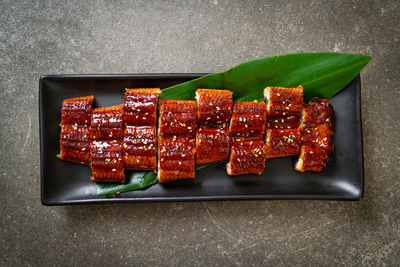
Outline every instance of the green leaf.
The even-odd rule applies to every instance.
[[[137,171],[126,171],[125,176],[126,174],[126,183],[123,184],[119,183],[102,183],[96,182],[97,191],[97,195],[102,196],[113,194],[125,192],[140,189],[142,189],[158,183],[155,172]],[[204,164],[196,165],[196,171],[204,168],[208,166],[217,163],[215,162]]]
[[[119,183],[101,183],[97,182],[96,184],[97,190],[97,194],[100,196],[114,194],[118,192],[122,193],[123,192],[145,188],[157,183],[156,176],[154,172],[139,171],[126,171],[126,183],[123,184]]]
[[[328,52],[320,53],[300,53],[274,56],[259,59],[240,64],[230,69],[226,72],[211,74],[183,83],[164,89],[160,97],[161,99],[194,100],[195,92],[198,88],[227,89],[234,92],[233,96],[235,101],[244,101],[263,100],[263,89],[268,86],[294,87],[298,85],[302,85],[304,89],[304,101],[308,101],[314,97],[319,96],[329,99],[345,87],[348,83],[352,81],[365,65],[370,61],[371,57],[363,55],[353,54],[347,54]],[[132,172],[135,178],[130,180],[125,184],[102,184],[97,186],[98,194],[104,195],[143,188],[156,183],[153,173],[151,183],[141,183],[150,179],[147,172]],[[204,166],[197,166],[196,170],[206,167]]]
[[[234,92],[234,97],[235,101],[244,101],[263,100],[263,89],[267,86],[272,86],[293,87],[298,85],[302,85],[304,89],[304,100],[307,101],[316,96],[324,97],[329,99],[341,90],[351,81],[352,81],[365,65],[370,61],[371,57],[362,55],[327,52],[321,53],[300,53],[274,56],[259,59],[240,64],[226,72],[206,75],[197,79],[173,86],[164,90],[160,97],[163,99],[171,99],[194,100],[195,92],[198,88],[228,89]]]

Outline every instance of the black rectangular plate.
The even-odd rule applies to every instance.
[[[59,153],[60,117],[61,104],[64,99],[94,94],[96,107],[104,107],[123,103],[124,88],[155,87],[164,88],[199,77],[205,74],[135,74],[133,75],[50,75],[41,77],[39,92],[41,164],[41,200],[44,205],[55,205],[89,203],[142,202],[171,201],[245,200],[252,199],[314,199],[337,200],[360,200],[363,195],[363,158],[360,101],[360,79],[359,75],[343,90],[330,100],[335,112],[335,133],[334,137],[335,151],[332,162],[323,173],[298,173],[293,170],[293,158],[268,159],[264,173],[260,175],[246,175],[231,177],[227,175],[223,165],[213,165],[196,172],[196,180],[184,180],[163,184],[157,184],[146,189],[122,193],[118,196],[96,196],[96,185],[89,179],[92,171],[89,167],[59,160],[55,155]]]

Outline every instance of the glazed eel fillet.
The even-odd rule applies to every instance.
[[[202,164],[217,161],[229,160],[226,167],[228,175],[235,175],[255,173],[260,174],[264,171],[266,158],[270,158],[300,155],[294,169],[301,172],[307,171],[322,172],[330,161],[333,150],[332,138],[334,125],[334,117],[333,110],[328,100],[323,98],[314,98],[307,104],[303,104],[303,88],[299,86],[295,88],[269,87],[264,89],[265,102],[233,102],[232,91],[220,89],[198,89],[196,93],[197,105],[195,101],[172,100],[159,100],[158,134],[156,129],[157,117],[157,105],[158,97],[161,92],[159,88],[148,88],[126,89],[124,104],[110,107],[92,109],[94,95],[64,100],[62,105],[60,149],[59,159],[92,166],[93,180],[97,182],[125,182],[124,168],[135,170],[151,170],[157,172],[157,178],[160,183],[187,178],[195,178],[195,163]]]
[[[323,171],[329,162],[334,148],[331,139],[333,134],[334,122],[334,115],[333,110],[328,100],[323,98],[318,97],[312,99],[308,104],[304,104],[302,115],[302,121],[300,127],[300,131],[302,135],[302,140],[299,158],[295,165],[295,170],[302,172],[307,171],[319,172]]]
[[[138,88],[136,89],[127,89],[125,93],[124,104],[124,116],[123,118],[125,126],[123,139],[124,165],[126,169],[135,170],[151,170],[156,171],[157,165],[157,139],[156,135],[157,107],[157,101],[158,97],[161,92],[160,88]]]
[[[63,100],[61,114],[61,119],[60,154],[56,156],[63,160],[88,165],[90,164],[90,149],[91,115],[93,110],[92,103],[93,105],[94,96],[88,96],[84,97],[81,97]]]
[[[167,100],[159,100],[159,107],[158,140],[158,169],[157,178],[160,183],[168,182],[179,179],[191,178],[195,178],[195,140],[196,120],[197,106],[195,101]]]
[[[232,116],[230,122],[229,132],[231,139],[231,151],[228,164],[227,162],[227,175],[236,175],[252,173],[261,174],[264,170],[266,157],[263,136],[265,132],[266,118],[266,104],[263,102],[259,103],[255,102],[234,102]]]
[[[302,110],[303,100],[303,90],[302,85],[294,88],[274,87],[266,87],[264,90],[264,97],[267,104],[267,126],[265,143],[266,141],[266,157],[269,158],[293,156],[299,154],[300,146],[299,118]]]
[[[91,148],[91,163],[93,175],[92,180],[99,182],[117,182],[124,183],[125,181],[123,157],[123,108],[123,104],[115,106],[102,108],[97,108],[93,110],[91,124],[91,137],[92,141]]]
[[[198,89],[196,92],[196,97],[198,109],[197,112],[197,121],[198,127],[196,133],[196,164],[203,164],[218,161],[228,160],[229,156],[229,143],[228,124],[232,113],[233,103],[233,93],[228,90],[206,89]]]

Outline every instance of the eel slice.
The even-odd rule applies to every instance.
[[[303,89],[301,85],[295,88],[273,87],[266,87],[264,90],[264,97],[267,104],[267,115],[272,117],[279,116],[299,116],[302,110],[303,100]]]
[[[264,171],[266,163],[265,145],[262,136],[257,137],[237,137],[233,139],[231,146],[231,152],[229,160],[227,164],[227,175],[237,175],[254,173],[255,174],[260,174]]]
[[[92,180],[98,182],[115,182],[124,183],[125,181],[124,169],[123,156],[123,146],[121,141],[93,141],[91,145],[91,163],[93,176]]]
[[[196,98],[198,106],[197,117],[197,122],[199,125],[196,132],[196,164],[203,164],[218,161],[228,160],[230,144],[228,130],[227,126],[231,117],[233,108],[233,94],[230,90],[208,89],[198,89],[196,92]]]
[[[295,170],[301,172],[309,171],[314,172],[321,172],[325,169],[331,158],[331,154],[330,150],[321,149],[317,146],[302,146],[300,150],[299,158],[295,165]]]
[[[320,124],[327,122],[331,123],[333,128],[333,122],[332,120],[334,116],[333,108],[332,107],[327,99],[320,97],[314,97],[309,103],[304,105],[302,112],[301,121],[301,127],[302,129],[315,127]]]
[[[69,124],[73,125],[77,124],[78,125],[90,125],[91,115],[93,110],[92,103],[93,105],[94,96],[93,95],[89,96],[81,97],[69,99],[64,100],[62,104],[61,115],[61,125],[65,125]]]
[[[125,93],[124,104],[124,114],[123,119],[126,126],[124,130],[124,163],[126,169],[137,170],[151,170],[155,171],[157,166],[157,139],[156,135],[157,109],[157,105],[158,97],[161,92],[160,88],[137,88],[135,89],[127,89]]]
[[[92,141],[91,148],[91,163],[93,176],[92,180],[99,182],[115,182],[124,183],[125,181],[123,155],[123,104],[120,105],[94,109],[92,114],[91,129],[92,129],[91,134]]]
[[[302,116],[302,122],[300,126],[300,130],[302,137],[302,141],[299,158],[295,164],[295,170],[302,172],[309,171],[316,172],[320,172],[324,170],[330,161],[334,147],[331,140],[334,132],[334,115],[333,110],[328,100],[323,98],[318,97],[311,100],[309,103],[304,105]]]
[[[123,145],[124,159],[125,168],[133,170],[155,170],[157,166],[157,151],[156,126],[126,126],[124,132],[124,141]]]
[[[158,88],[139,88],[135,89],[127,89],[125,93],[124,104],[124,123],[127,125],[139,126],[142,125],[155,125],[157,120],[157,102],[158,96],[162,91]]]
[[[226,166],[228,175],[252,174],[250,173],[260,174],[264,171],[266,158],[263,136],[265,132],[266,120],[266,105],[264,101],[259,103],[255,102],[235,102],[229,128],[229,132],[231,139],[231,145],[229,161]]]
[[[91,135],[92,140],[102,140],[100,141],[109,140],[123,140],[123,104],[120,105],[115,106],[100,108],[94,108],[92,115],[91,126],[92,130]]]
[[[191,178],[195,178],[195,148],[194,139],[186,138],[160,138],[159,141],[159,155],[157,180],[161,183],[182,179]]]
[[[74,125],[61,125],[60,150],[60,156],[61,160],[68,161],[88,165],[90,164],[90,145],[91,141],[90,136],[91,128],[82,126]]]
[[[291,156],[299,154],[300,146],[300,133],[298,129],[267,129],[266,138],[265,145],[266,143],[266,158],[284,157]]]
[[[92,104],[93,104],[94,96],[84,96],[86,97],[81,97],[63,100],[61,111],[61,119],[60,150],[60,154],[56,156],[63,160],[88,165],[90,164],[90,155],[91,117],[93,109]]]
[[[303,146],[305,145],[309,146],[320,145],[323,147],[330,147],[331,145],[331,137],[333,134],[333,130],[332,123],[328,122],[324,122],[314,127],[311,127],[302,129],[302,140],[301,142]]]
[[[197,122],[202,125],[213,124],[221,125],[229,121],[232,114],[233,102],[233,93],[228,90],[206,89],[198,89],[196,92],[196,98],[198,106],[197,117]]]
[[[230,122],[229,132],[231,136],[257,136],[265,134],[266,118],[266,105],[264,101],[259,103],[255,102],[235,102],[233,108],[232,116]]]
[[[171,100],[160,100],[159,117],[159,136],[164,137],[181,137],[194,138],[195,136],[196,121],[197,105],[195,101]]]
[[[191,178],[195,178],[195,137],[196,121],[197,105],[195,101],[167,100],[161,100],[159,109],[158,146],[158,169],[157,178],[160,183],[168,182],[179,179]]]
[[[216,127],[200,126],[196,132],[196,164],[203,164],[217,161],[221,161],[228,160],[229,156],[230,141],[227,126]]]

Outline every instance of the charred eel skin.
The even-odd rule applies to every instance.
[[[123,153],[124,151],[124,165],[126,169],[135,170],[149,170],[156,171],[157,165],[157,134],[156,130],[157,114],[157,105],[158,97],[161,92],[160,88],[137,88],[133,89],[126,89],[124,101],[124,121],[125,127],[123,137],[124,135]]]
[[[295,165],[295,170],[302,172],[308,171],[317,172],[323,171],[331,160],[332,154],[335,146],[332,143],[332,137],[334,133],[334,112],[328,100],[320,97],[312,99],[308,104],[304,104],[302,115],[302,122],[300,126],[300,130],[302,137],[302,142],[299,157]]]
[[[227,164],[227,174],[229,175],[254,174],[260,174],[264,171],[266,164],[265,143],[264,145],[263,135],[258,137],[237,137],[232,140],[231,147],[231,152],[229,160]]]
[[[196,164],[203,164],[218,161],[223,161],[228,160],[229,156],[230,140],[229,142],[228,124],[232,114],[233,104],[233,94],[230,90],[208,89],[198,89],[196,92],[196,96],[198,108],[197,115],[197,121],[198,127],[196,133]]]
[[[124,141],[123,145],[124,159],[124,164],[126,169],[139,170],[155,170],[157,166],[157,145],[156,130],[156,126],[126,126],[124,132]]]
[[[90,164],[90,155],[91,115],[93,110],[92,103],[93,105],[94,96],[88,96],[84,97],[81,97],[63,100],[61,114],[61,119],[60,150],[60,154],[56,156],[63,160],[88,165]]]
[[[92,114],[91,129],[92,129],[91,160],[92,171],[93,175],[92,180],[99,182],[117,182],[124,183],[125,181],[123,157],[123,108],[123,104],[120,105],[94,109]]]
[[[157,178],[160,183],[181,179],[190,178],[195,178],[195,139],[196,121],[197,105],[195,101],[165,100],[160,100],[158,136],[158,171]]]
[[[156,125],[157,119],[157,102],[159,94],[161,94],[161,90],[158,88],[137,88],[135,89],[126,89],[124,100],[124,123],[129,126],[154,125]]]
[[[266,104],[263,102],[259,103],[255,102],[235,102],[229,128],[229,132],[231,140],[231,145],[229,161],[227,164],[227,175],[233,175],[248,174],[252,173],[256,174],[260,174],[264,171],[266,162],[265,145],[263,138],[265,132],[266,120]]]
[[[264,97],[267,104],[267,117],[266,146],[266,152],[267,158],[285,157],[289,156],[298,155],[300,148],[300,140],[299,121],[303,103],[303,89],[301,85],[293,88],[277,87],[266,87],[264,90]]]

